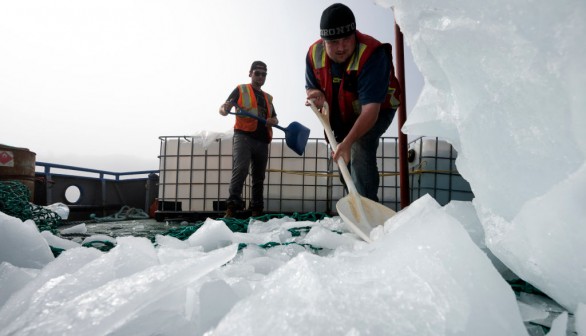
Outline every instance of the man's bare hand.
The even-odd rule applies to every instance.
[[[315,89],[309,89],[306,91],[307,95],[307,100],[305,104],[306,106],[310,106],[310,105],[309,101],[312,100],[318,109],[321,109],[324,104],[325,100],[325,96],[323,92],[321,90]]]
[[[234,105],[229,102],[225,102],[225,103],[221,105],[219,109],[219,113],[223,116],[229,115],[228,114],[228,110],[229,112],[232,107]]]
[[[276,117],[271,117],[273,118],[268,118],[266,121],[266,126],[272,126],[277,125],[279,121],[278,120]]]
[[[351,157],[351,150],[352,144],[345,141],[340,142],[338,145],[336,150],[333,154],[333,158],[334,162],[338,162],[339,157],[343,158],[344,161],[347,165],[350,161]]]

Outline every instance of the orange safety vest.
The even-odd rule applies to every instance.
[[[366,62],[375,50],[382,45],[384,48],[388,48],[388,54],[390,57],[391,67],[391,71],[389,75],[389,84],[386,97],[384,101],[381,105],[381,109],[395,109],[399,107],[400,103],[400,84],[394,74],[391,45],[387,43],[383,44],[372,37],[356,31],[357,44],[356,51],[352,54],[341,83],[338,94],[338,103],[342,120],[346,124],[353,124],[357,118],[361,111],[361,105],[358,99],[358,92],[353,92],[344,90],[344,81],[348,81],[351,78],[356,81]],[[310,46],[309,51],[310,63],[319,85],[324,93],[327,101],[331,104],[333,96],[333,79],[330,71],[331,61],[327,55],[321,39]]]
[[[238,86],[239,94],[238,105],[248,112],[264,119],[270,118],[274,112],[271,110],[273,97],[269,93],[263,92],[268,112],[266,116],[261,115],[258,110],[258,106],[256,96],[253,88],[251,84],[243,84]],[[248,132],[252,132],[256,130],[259,122],[257,119],[250,117],[237,115],[234,128],[237,129]],[[272,127],[267,127],[269,141],[272,141]]]

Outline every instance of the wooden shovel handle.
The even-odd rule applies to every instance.
[[[309,104],[313,111],[321,122],[329,142],[335,152],[337,149],[337,142],[331,128],[329,120],[329,106],[327,102],[324,102],[321,113],[317,108],[313,101],[314,100],[308,100]],[[337,162],[340,171],[343,177],[349,192],[358,195],[357,190],[353,182],[349,171],[348,170],[347,164],[341,155]]]

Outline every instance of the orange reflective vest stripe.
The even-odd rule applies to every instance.
[[[258,106],[256,96],[253,88],[251,84],[243,84],[238,86],[239,94],[238,105],[248,112],[264,119],[270,118],[273,112],[272,109],[272,103],[273,97],[267,93],[263,92],[267,108],[267,115],[261,115],[258,110]],[[237,129],[248,132],[252,132],[256,130],[259,122],[257,119],[245,116],[237,116],[234,128]],[[272,141],[272,127],[267,127],[269,141]]]
[[[392,62],[392,48],[390,44],[383,44],[372,37],[356,31],[357,45],[357,51],[352,55],[339,86],[338,99],[338,104],[340,108],[341,117],[344,123],[353,123],[361,112],[361,105],[359,101],[357,92],[352,92],[344,90],[344,81],[352,77],[356,80],[365,63],[376,49],[381,46],[387,49],[391,64],[391,71],[389,75],[389,84],[386,97],[384,101],[381,105],[381,109],[396,109],[400,104],[400,85],[394,74],[394,70]],[[333,79],[330,71],[331,61],[327,56],[325,48],[321,39],[310,46],[309,53],[310,63],[317,80],[328,101],[331,102],[333,95]]]

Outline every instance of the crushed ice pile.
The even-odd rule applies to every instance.
[[[374,244],[367,244],[348,232],[338,216],[315,222],[296,222],[288,218],[251,222],[247,233],[234,233],[221,221],[208,219],[205,224],[185,241],[168,236],[157,235],[155,246],[147,238],[119,237],[115,248],[106,253],[38,231],[32,221],[23,222],[0,213],[0,286],[7,289],[0,297],[0,334],[101,335],[155,334],[174,335],[200,335],[211,329],[213,335],[310,334],[343,334],[353,330],[359,334],[430,335],[473,334],[482,335],[522,335],[526,330],[518,303],[510,286],[499,273],[485,253],[470,236],[480,239],[482,230],[470,203],[455,202],[443,208],[426,195],[373,233]],[[536,304],[526,303],[527,317],[543,321],[551,315],[544,300],[536,298]],[[307,233],[294,237],[288,229],[311,226]],[[67,249],[57,258],[53,258],[48,244]],[[257,246],[268,242],[292,243],[264,249]],[[453,215],[458,213],[466,225]],[[248,244],[238,252],[240,243]],[[83,232],[83,225],[73,230]],[[101,236],[86,239],[105,239]]]
[[[372,233],[373,244],[367,244],[348,232],[338,217],[313,223],[297,223],[286,218],[249,224],[249,233],[233,233],[220,221],[210,220],[186,241],[159,235],[155,245],[145,238],[123,237],[115,239],[117,246],[106,253],[36,231],[34,224],[0,214],[0,335],[306,335],[545,335],[539,325],[551,326],[548,335],[586,335],[586,259],[583,252],[586,240],[586,162],[586,112],[586,42],[586,5],[581,0],[514,2],[499,0],[488,3],[475,0],[433,1],[377,0],[382,7],[391,6],[425,80],[425,88],[404,129],[411,135],[438,136],[451,142],[458,150],[457,168],[470,183],[476,197],[473,202],[453,202],[441,208],[429,195],[418,199]],[[551,297],[515,292],[507,281],[518,276]],[[312,226],[311,231],[294,238],[287,229],[297,226]],[[54,259],[48,244],[68,249]],[[264,249],[257,246],[268,242],[292,243]]]

